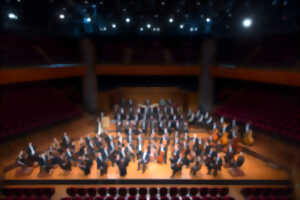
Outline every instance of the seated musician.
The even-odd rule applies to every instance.
[[[196,158],[196,162],[195,163],[192,167],[190,171],[191,175],[195,176],[200,169],[201,169],[203,161],[201,158],[201,156],[197,156]]]
[[[129,163],[129,159],[127,157],[123,158],[120,158],[122,157],[118,154],[116,157],[116,162],[119,169],[120,175],[122,177],[126,176],[127,174],[127,167]]]
[[[66,171],[71,171],[72,167],[71,160],[67,159],[66,152],[64,155],[63,153],[60,157],[60,160],[59,165],[61,168],[62,169]]]
[[[79,159],[79,167],[82,171],[83,169],[84,174],[86,175],[90,174],[90,170],[92,166],[93,162],[93,161],[89,156],[86,148],[85,151],[84,155],[80,158]]]
[[[29,159],[34,162],[34,161],[38,161],[39,159],[39,157],[36,151],[36,149],[32,143],[30,141],[27,148],[27,154]]]
[[[171,168],[173,172],[172,173],[171,177],[174,177],[175,176],[177,172],[181,172],[183,164],[183,160],[181,156],[181,154],[178,158],[177,156],[171,158],[170,160],[171,162]]]
[[[62,139],[62,144],[60,145],[64,148],[65,148],[71,144],[71,141],[68,136],[66,132],[64,132],[64,135]]]
[[[244,164],[245,160],[244,156],[242,152],[241,151],[238,157],[234,162],[233,160],[232,167],[235,168],[239,168]]]
[[[142,173],[144,173],[146,169],[146,166],[149,161],[150,157],[150,152],[145,149],[143,154],[138,163],[138,170],[140,170],[140,166],[142,165]]]
[[[21,150],[16,160],[17,165],[21,167],[25,167],[26,165],[26,161],[24,151]]]
[[[39,161],[38,162],[40,166],[40,171],[44,170],[43,169],[48,173],[49,173],[53,166],[53,165],[50,164],[48,158],[45,154],[46,153],[42,153],[39,157]]]
[[[107,163],[103,157],[102,157],[101,153],[97,153],[97,157],[96,159],[97,165],[97,169],[100,170],[100,175],[102,176],[107,173],[107,169],[108,167]]]

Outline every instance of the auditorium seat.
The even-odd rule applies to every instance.
[[[131,187],[130,189],[129,187],[129,195],[134,196],[136,196],[138,192],[136,188]]]
[[[184,187],[183,187],[179,189],[179,195],[183,197],[187,195],[188,193],[188,189]]]
[[[97,192],[96,193],[96,188],[89,188],[88,187],[87,192],[90,197],[95,197]]]
[[[158,192],[158,189],[156,188],[150,188],[149,191],[150,196],[156,196]]]
[[[139,188],[139,193],[141,196],[145,196],[147,193],[147,188],[146,188],[142,187],[144,188]]]
[[[75,197],[77,192],[76,188],[74,188],[70,187],[72,188],[67,188],[66,191],[67,194],[72,197]]]
[[[205,188],[200,188],[200,193],[202,197],[205,197],[208,193],[208,188],[204,187]]]
[[[123,187],[122,187],[118,189],[118,194],[121,196],[125,197],[127,194],[127,189]]]
[[[163,187],[159,189],[159,193],[161,197],[163,197],[167,195],[168,191],[169,190],[165,187]]]
[[[198,193],[198,189],[194,187],[192,188],[190,188],[189,193],[191,196],[196,196]]]
[[[178,188],[175,187],[171,187],[169,192],[170,194],[170,196],[176,196],[178,193]]]
[[[216,196],[218,193],[218,189],[216,188],[210,188],[209,187],[208,192],[210,195],[211,196]]]
[[[97,196],[93,199],[96,200],[104,200],[104,197],[102,196]]]
[[[108,190],[108,194],[113,197],[116,196],[117,192],[117,189],[114,187],[110,187]]]
[[[101,188],[98,188],[98,194],[103,197],[105,197],[107,194],[107,188],[103,187],[99,187]]]
[[[87,189],[85,188],[78,188],[77,190],[77,194],[82,197],[85,196],[86,196],[87,192]]]

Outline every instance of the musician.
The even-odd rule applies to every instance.
[[[122,124],[121,120],[117,120],[116,125],[116,132],[121,132]]]
[[[52,165],[48,162],[48,158],[45,153],[44,153],[40,155],[39,158],[38,162],[40,166],[40,170],[41,172],[43,168],[48,174],[52,168]]]
[[[90,174],[90,170],[93,163],[93,162],[90,158],[87,153],[87,150],[85,150],[85,152],[84,156],[80,159],[79,160],[79,167],[82,171],[83,169],[84,174],[86,175]]]
[[[244,164],[245,160],[244,156],[242,152],[241,151],[238,157],[235,161],[233,161],[232,167],[234,168],[238,168],[242,166]]]
[[[219,154],[217,154],[217,158],[216,156],[213,160],[215,163],[213,166],[213,175],[216,176],[217,176],[218,171],[220,171],[222,166],[223,162]]]
[[[70,143],[71,142],[66,132],[64,132],[64,135],[62,139],[62,146],[63,148],[67,147]]]
[[[96,132],[99,137],[101,135],[103,131],[101,122],[99,116],[97,119],[97,128]]]
[[[172,157],[174,158],[170,159],[171,163],[171,168],[173,172],[172,173],[171,177],[174,177],[175,176],[177,172],[181,172],[183,164],[183,160],[181,156],[177,157]]]
[[[140,170],[140,165],[142,165],[142,173],[144,173],[146,169],[146,166],[149,161],[150,157],[150,152],[145,149],[143,155],[140,159],[138,163],[138,170]]]
[[[224,158],[226,164],[230,166],[231,166],[234,155],[234,154],[231,144],[229,144],[228,147],[227,151]]]
[[[106,161],[105,163],[105,158],[104,160],[101,154],[102,153],[97,153],[97,157],[96,159],[97,165],[97,169],[100,170],[100,176],[102,176],[107,173],[107,170],[108,166]]]
[[[65,157],[67,157],[66,153],[65,155],[62,154],[59,160],[59,165],[61,168],[62,169],[66,171],[71,171],[72,167],[71,160]]]
[[[143,146],[143,144],[142,140],[141,135],[139,135],[137,140],[136,149],[136,153],[137,159],[140,159],[143,154],[142,150]]]
[[[193,165],[190,171],[191,175],[195,176],[200,169],[201,169],[203,161],[201,158],[201,156],[197,156],[195,164]]]
[[[26,164],[25,154],[24,156],[24,151],[21,150],[16,160],[17,165],[23,167],[27,166],[26,165],[25,162]]]
[[[27,152],[28,158],[32,161],[38,161],[39,159],[37,154],[36,149],[32,143],[30,141],[27,148]]]
[[[80,136],[79,145],[79,149],[77,153],[75,154],[78,156],[83,156],[85,147],[85,142],[83,138],[81,137]]]
[[[117,165],[119,169],[120,175],[122,177],[126,176],[127,172],[127,167],[129,163],[129,159],[127,157],[123,158],[120,157],[120,155],[117,155],[116,160]]]

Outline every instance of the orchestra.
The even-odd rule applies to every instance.
[[[207,168],[207,173],[216,177],[223,167],[230,167],[234,168],[242,166],[245,160],[243,153],[239,150],[238,145],[240,134],[235,120],[234,119],[229,127],[226,123],[224,117],[217,120],[207,112],[203,113],[199,108],[195,113],[190,109],[185,116],[182,112],[182,109],[177,106],[170,100],[151,105],[148,99],[145,105],[140,105],[136,108],[131,99],[127,105],[123,100],[121,105],[115,105],[113,114],[114,118],[116,134],[103,129],[100,118],[97,118],[96,130],[94,138],[89,134],[85,137],[79,139],[78,145],[71,139],[67,133],[64,133],[60,143],[55,137],[47,152],[39,154],[33,144],[29,143],[26,151],[21,151],[16,160],[18,166],[24,166],[29,165],[29,161],[38,163],[41,169],[49,173],[56,164],[63,170],[68,172],[72,171],[72,166],[78,166],[83,172],[86,175],[90,174],[91,168],[95,160],[100,176],[106,175],[109,167],[117,165],[121,176],[126,176],[129,163],[137,161],[137,170],[146,173],[148,163],[155,162],[166,165],[170,163],[170,167],[172,171],[172,178],[181,172],[183,167],[189,168],[191,176],[196,176],[204,164]],[[206,138],[202,138],[195,132],[191,138],[191,132],[190,127],[199,128],[207,128],[210,135]],[[251,132],[248,124],[245,132]],[[235,160],[235,155],[239,155]],[[103,112],[100,117],[103,118]]]

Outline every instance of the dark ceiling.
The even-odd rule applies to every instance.
[[[38,1],[18,0],[1,0],[1,19],[0,23],[1,31],[6,33],[13,32],[24,34],[33,34],[64,35],[78,37],[89,35],[102,36],[128,36],[132,37],[141,36],[152,36],[156,37],[173,36],[191,37],[204,36],[229,37],[261,35],[294,33],[299,31],[300,27],[300,14],[297,0],[175,0],[83,0],[42,0]]]

